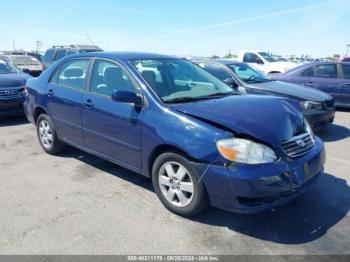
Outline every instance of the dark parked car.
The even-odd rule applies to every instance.
[[[0,116],[10,116],[23,114],[24,88],[26,81],[30,76],[18,70],[9,63],[5,61],[0,59]]]
[[[154,189],[162,203],[170,210],[180,215],[189,216],[199,212],[209,203],[214,206],[239,212],[251,213],[282,204],[299,195],[323,172],[325,153],[322,141],[313,134],[296,101],[271,96],[239,95],[230,87],[190,61],[162,55],[139,53],[96,53],[70,56],[55,63],[38,78],[27,80],[27,93],[25,101],[25,111],[29,120],[36,125],[39,142],[45,152],[52,154],[60,152],[67,143],[148,177],[152,177]]]
[[[39,76],[43,70],[43,66],[39,60],[32,56],[27,55],[23,55],[12,54],[8,55],[0,55],[0,59],[4,60],[13,65],[18,69],[35,77]]]
[[[332,95],[335,101],[335,105],[338,107],[350,107],[350,63],[332,62],[323,62],[319,63],[313,63],[301,66],[282,74],[271,75],[271,78],[281,81],[289,82],[307,86],[316,89],[321,90]]]
[[[46,51],[44,56],[43,59],[43,64],[45,69],[53,63],[58,60],[64,57],[69,55],[81,53],[92,52],[103,51],[100,47],[91,45],[63,45],[59,46],[54,46]]]
[[[230,60],[198,60],[194,62],[221,80],[229,83],[243,93],[251,94],[270,95],[291,98],[299,101],[303,109],[304,116],[308,121],[314,131],[321,130],[334,121],[335,110],[334,101],[331,96],[323,92],[298,85],[271,80],[268,76],[245,63],[237,62]]]

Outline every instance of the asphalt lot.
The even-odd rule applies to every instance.
[[[325,140],[327,153],[326,174],[314,185],[312,189],[299,198],[284,206],[255,215],[240,215],[212,208],[192,220],[179,217],[166,210],[157,198],[148,179],[78,150],[71,148],[59,156],[51,156],[44,153],[38,144],[34,127],[22,118],[0,119],[0,254],[350,254],[350,157],[350,111],[337,111],[335,124],[319,135]]]

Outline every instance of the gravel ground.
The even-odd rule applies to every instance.
[[[320,135],[325,142],[327,153],[326,174],[314,185],[312,189],[299,198],[284,206],[255,215],[240,215],[211,208],[196,218],[186,219],[176,216],[165,209],[158,200],[148,179],[98,158],[72,148],[59,156],[50,156],[42,151],[37,141],[34,127],[22,118],[0,119],[0,254],[350,254],[350,220],[349,216],[350,200],[350,158],[350,111],[337,111],[335,123]]]

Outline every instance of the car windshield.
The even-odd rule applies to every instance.
[[[13,64],[18,65],[40,65],[40,63],[36,58],[29,56],[13,56],[12,58]]]
[[[210,74],[203,69],[187,60],[175,59],[143,59],[129,61],[137,70],[162,100],[163,102],[167,103],[188,102],[223,97],[236,94],[238,93],[221,81]]]
[[[241,63],[243,64],[232,64],[228,65],[236,74],[241,80],[247,83],[260,83],[272,81],[268,76],[261,72],[252,68],[251,66]]]
[[[0,74],[4,74],[17,73],[18,71],[11,65],[5,61],[4,60],[0,60]]]
[[[265,52],[258,52],[260,56],[261,55],[266,61],[271,62],[276,62],[280,60],[275,57]]]

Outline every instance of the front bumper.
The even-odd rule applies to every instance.
[[[335,113],[335,108],[329,108],[326,110],[319,110],[311,109],[302,111],[305,118],[308,122],[313,130],[314,131],[319,131],[326,127],[326,126],[334,121]]]
[[[232,164],[226,167],[214,165],[200,164],[195,164],[196,170],[201,176],[209,196],[211,204],[216,207],[240,213],[254,213],[283,204],[300,195],[315,181],[317,177],[323,173],[323,168],[325,161],[325,153],[323,143],[319,138],[315,137],[315,146],[307,155],[291,160],[280,160],[274,163],[254,165],[240,165]]]
[[[22,115],[24,114],[23,107],[23,100],[0,100],[0,116],[15,116]]]

